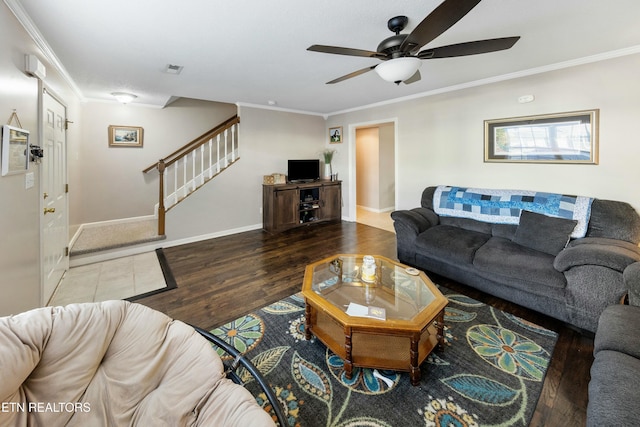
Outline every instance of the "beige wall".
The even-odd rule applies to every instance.
[[[237,109],[233,104],[184,99],[180,99],[162,109],[113,103],[89,102],[83,105],[82,122],[78,124],[82,130],[82,145],[68,154],[73,163],[74,172],[71,183],[71,212],[70,223],[72,227],[80,224],[125,218],[152,215],[158,199],[158,174],[154,171],[143,175],[142,170],[234,115]],[[144,128],[143,147],[108,147],[108,129],[109,125],[138,126]]]
[[[376,211],[380,209],[379,199],[380,189],[380,170],[379,166],[380,156],[379,131],[378,127],[369,127],[356,130],[356,202],[357,206]]]
[[[636,54],[580,66],[442,94],[331,116],[327,122],[327,127],[344,126],[345,149],[353,144],[354,124],[381,121],[397,117],[398,208],[410,208],[418,205],[422,190],[429,185],[448,184],[497,188],[527,189],[575,194],[628,201],[640,212],[640,192],[634,188],[640,180],[638,131],[637,121],[640,116],[640,103],[636,97],[640,92],[640,55]],[[522,164],[483,163],[483,120],[588,109],[600,108],[600,165]],[[356,206],[351,197],[351,183],[347,174],[342,174],[345,203],[344,215],[353,216],[350,208]],[[352,158],[342,156],[334,167],[342,172],[348,168]],[[536,101],[526,104],[518,104],[517,97],[533,93]]]
[[[555,191],[628,201],[640,211],[640,193],[634,187],[640,180],[640,152],[636,124],[640,111],[637,95],[640,91],[640,55],[633,55],[556,71],[332,116],[327,120],[317,116],[240,106],[241,161],[168,213],[167,232],[171,241],[261,226],[262,176],[275,172],[286,173],[287,158],[320,158],[320,151],[327,146],[327,128],[342,125],[344,143],[337,146],[333,167],[343,182],[343,217],[355,218],[351,170],[355,160],[355,126],[367,122],[396,122],[397,208],[416,207],[425,185],[448,184]],[[155,177],[142,175],[141,169],[168,153],[167,149],[203,132],[219,121],[215,115],[227,116],[227,109],[235,111],[235,107],[185,99],[162,110],[98,103],[81,104],[67,83],[55,71],[4,4],[0,2],[0,118],[5,121],[16,108],[23,126],[38,136],[38,81],[24,74],[24,53],[37,54],[47,67],[46,85],[68,105],[68,118],[74,122],[67,133],[71,224],[151,214],[155,199]],[[490,119],[586,109],[600,108],[600,165],[489,164],[483,162],[483,120]],[[24,189],[24,175],[0,177],[2,205],[0,212],[0,272],[0,315],[18,312],[40,305],[39,227],[41,203],[38,166],[33,166],[36,182],[32,189]],[[143,149],[130,148],[108,149],[106,128],[111,124],[144,126],[145,144]],[[531,104],[518,104],[517,97],[532,93],[537,99]]]
[[[379,163],[380,177],[379,210],[384,211],[392,210],[395,206],[395,137],[394,139],[395,128],[393,124],[384,124],[379,127],[379,146],[380,156]]]
[[[254,108],[244,106],[239,108],[240,122],[240,158],[238,162],[195,193],[186,201],[178,205],[167,214],[167,239],[172,240],[180,240],[202,235],[214,235],[232,230],[240,231],[253,228],[262,228],[262,187],[263,175],[287,172],[287,159],[321,158],[321,152],[324,146],[326,132],[325,121],[322,117],[317,116]]]
[[[262,223],[262,176],[276,172],[286,173],[287,158],[319,158],[323,145],[324,119],[319,116],[292,113],[197,100],[181,99],[163,109],[93,102],[83,105],[83,144],[78,153],[70,154],[80,158],[82,165],[78,165],[77,181],[72,184],[73,192],[72,225],[148,215],[152,215],[158,192],[157,172],[142,174],[143,169],[236,113],[240,114],[240,160],[234,165],[167,213],[166,224],[167,246],[173,242],[260,227]],[[128,147],[107,147],[107,128],[112,124],[144,127],[144,144],[142,148]]]
[[[40,165],[31,162],[29,172],[34,173],[35,185],[31,188],[25,189],[25,174],[0,177],[0,194],[1,200],[0,218],[0,316],[24,311],[41,305],[40,260],[40,226],[41,214]],[[62,99],[67,106],[67,110],[69,118],[80,118],[79,103],[77,97],[46,60],[41,52],[8,8],[4,2],[0,2],[0,119],[4,125],[15,108],[21,123],[22,127],[30,131],[31,143],[40,144],[38,109],[38,80],[24,73],[24,54],[35,54],[47,68],[46,82],[48,89]],[[67,142],[69,146],[78,145],[79,133],[71,128],[67,134]]]

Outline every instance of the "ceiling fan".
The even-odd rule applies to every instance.
[[[361,69],[327,82],[327,84],[334,84],[357,76],[375,69],[378,74],[385,80],[398,84],[402,82],[409,84],[421,80],[419,69],[422,60],[472,55],[492,52],[509,49],[519,40],[519,36],[474,41],[420,50],[424,46],[443,33],[461,19],[482,0],[444,0],[441,4],[422,20],[410,34],[399,34],[407,25],[409,19],[405,16],[398,16],[391,18],[388,22],[388,27],[395,35],[387,38],[380,43],[375,51],[322,45],[312,45],[307,50],[325,53],[363,57],[369,57],[379,59],[384,62]]]

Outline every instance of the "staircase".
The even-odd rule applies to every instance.
[[[158,236],[165,236],[165,216],[167,212],[237,161],[239,157],[239,117],[235,115],[157,162],[143,170],[145,174],[157,169],[159,176],[159,197],[156,212],[158,220]]]

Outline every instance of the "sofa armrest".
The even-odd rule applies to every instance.
[[[438,224],[439,220],[437,214],[429,208],[415,208],[410,210],[405,210],[395,211],[391,213],[391,216],[394,221],[394,226],[397,233],[399,227],[406,231],[414,233],[416,236],[432,226]]]
[[[618,271],[622,273],[626,267],[635,262],[640,261],[640,248],[632,243],[612,239],[598,238],[584,238],[574,242],[568,247],[562,250],[556,257],[554,261],[554,266],[556,270],[563,272],[568,270],[573,267],[585,265],[596,265],[610,268]]]
[[[624,270],[623,274],[623,278],[626,289],[628,289],[629,305],[640,306],[640,262],[636,262],[631,264]]]
[[[439,220],[438,216],[430,209],[421,207],[408,210],[395,211],[390,215],[394,221],[394,228],[396,232],[397,248],[397,255],[399,260],[404,263],[410,265],[415,265],[416,259],[416,247],[415,243],[418,235],[432,226],[438,224]]]
[[[632,356],[636,358],[640,358],[640,336],[637,332],[640,327],[640,307],[631,306],[616,304],[607,307],[602,313],[599,319],[598,326],[594,341],[594,355],[605,350],[620,352]]]

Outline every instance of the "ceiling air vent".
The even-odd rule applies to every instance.
[[[180,74],[183,68],[183,66],[171,64],[168,64],[165,69],[165,72],[169,74]]]

